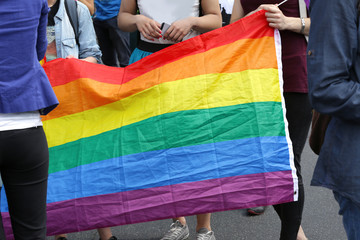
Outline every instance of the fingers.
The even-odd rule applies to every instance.
[[[264,5],[260,5],[258,9],[260,9],[258,10],[262,9],[268,12],[276,12],[281,10],[276,6],[278,5],[270,4],[262,4]]]
[[[140,32],[145,38],[149,40],[153,40],[156,38],[160,38],[161,36],[161,34],[160,23],[159,23],[154,20],[148,18],[144,16],[141,16],[137,22],[137,27]]]
[[[284,30],[286,28],[285,17],[282,12],[278,7],[277,5],[263,4],[265,5],[261,5],[259,8],[264,10],[266,11],[265,16],[269,24],[269,26],[280,30]]]
[[[182,40],[187,33],[184,29],[176,28],[178,27],[171,26],[166,32],[164,36],[165,39],[175,42],[179,42],[182,41]]]
[[[183,19],[172,23],[171,25],[164,35],[164,38],[171,41],[175,42],[179,42],[183,40],[183,39],[191,30],[192,25],[190,17],[186,19]]]

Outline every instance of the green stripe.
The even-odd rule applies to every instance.
[[[59,146],[50,148],[50,162],[49,173],[57,172],[78,166],[125,155],[164,149],[232,140],[256,137],[271,136],[285,136],[285,130],[281,103],[277,102],[260,102],[201,110],[192,110],[170,113],[150,118],[145,120],[94,136],[82,139]]]

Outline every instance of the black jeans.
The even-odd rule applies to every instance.
[[[94,19],[93,24],[94,22],[94,27],[97,37],[99,46],[102,53],[102,60],[105,65],[110,66],[119,66],[124,67],[128,65],[130,56],[131,55],[130,48],[130,33],[121,31],[117,25],[117,18],[115,17],[110,19],[102,21]]]
[[[31,128],[18,130],[0,131],[0,166],[1,174],[7,197],[12,227],[14,234],[16,240],[41,240],[46,239],[46,205],[47,185],[49,161],[49,156],[46,138],[42,127]]]
[[[281,231],[280,240],[296,240],[298,231],[301,223],[304,203],[304,188],[301,173],[301,168],[300,164],[302,151],[303,151],[307,138],[312,116],[312,108],[308,98],[308,94],[300,93],[284,93],[286,109],[286,116],[289,126],[288,126],[290,138],[292,142],[293,147],[295,167],[297,171],[297,175],[299,180],[299,198],[297,202],[293,202],[275,205],[274,208],[281,220]]]

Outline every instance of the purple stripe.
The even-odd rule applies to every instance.
[[[143,222],[172,218],[172,217],[192,215],[196,214],[229,210],[246,208],[250,207],[271,205],[293,201],[294,191],[291,171],[281,171],[277,172],[272,172],[231,177],[179,184],[111,194],[94,196],[48,204],[48,234],[49,236],[61,233],[82,231],[91,229]],[[5,233],[9,234],[11,230],[8,213],[3,213]]]

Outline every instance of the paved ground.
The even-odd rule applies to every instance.
[[[310,240],[346,240],[346,236],[342,226],[341,217],[337,214],[338,208],[331,191],[323,188],[315,187],[310,187],[310,180],[316,161],[316,155],[313,154],[307,145],[303,154],[303,173],[305,184],[306,199],[305,200],[305,207],[303,217],[303,227],[305,232]],[[244,210],[239,210],[215,213],[212,216],[212,226],[218,240],[275,240],[279,238],[280,225],[280,221],[272,207],[268,207],[264,215],[252,217],[247,216]],[[156,240],[161,238],[163,233],[167,230],[171,220],[164,220],[131,225],[112,227],[113,234],[121,240]],[[94,230],[78,233],[69,234],[69,240],[98,240],[97,232]],[[191,233],[194,233],[195,220],[194,217],[187,217]],[[195,234],[191,234],[190,240],[195,239]],[[48,239],[54,239],[49,237]]]

